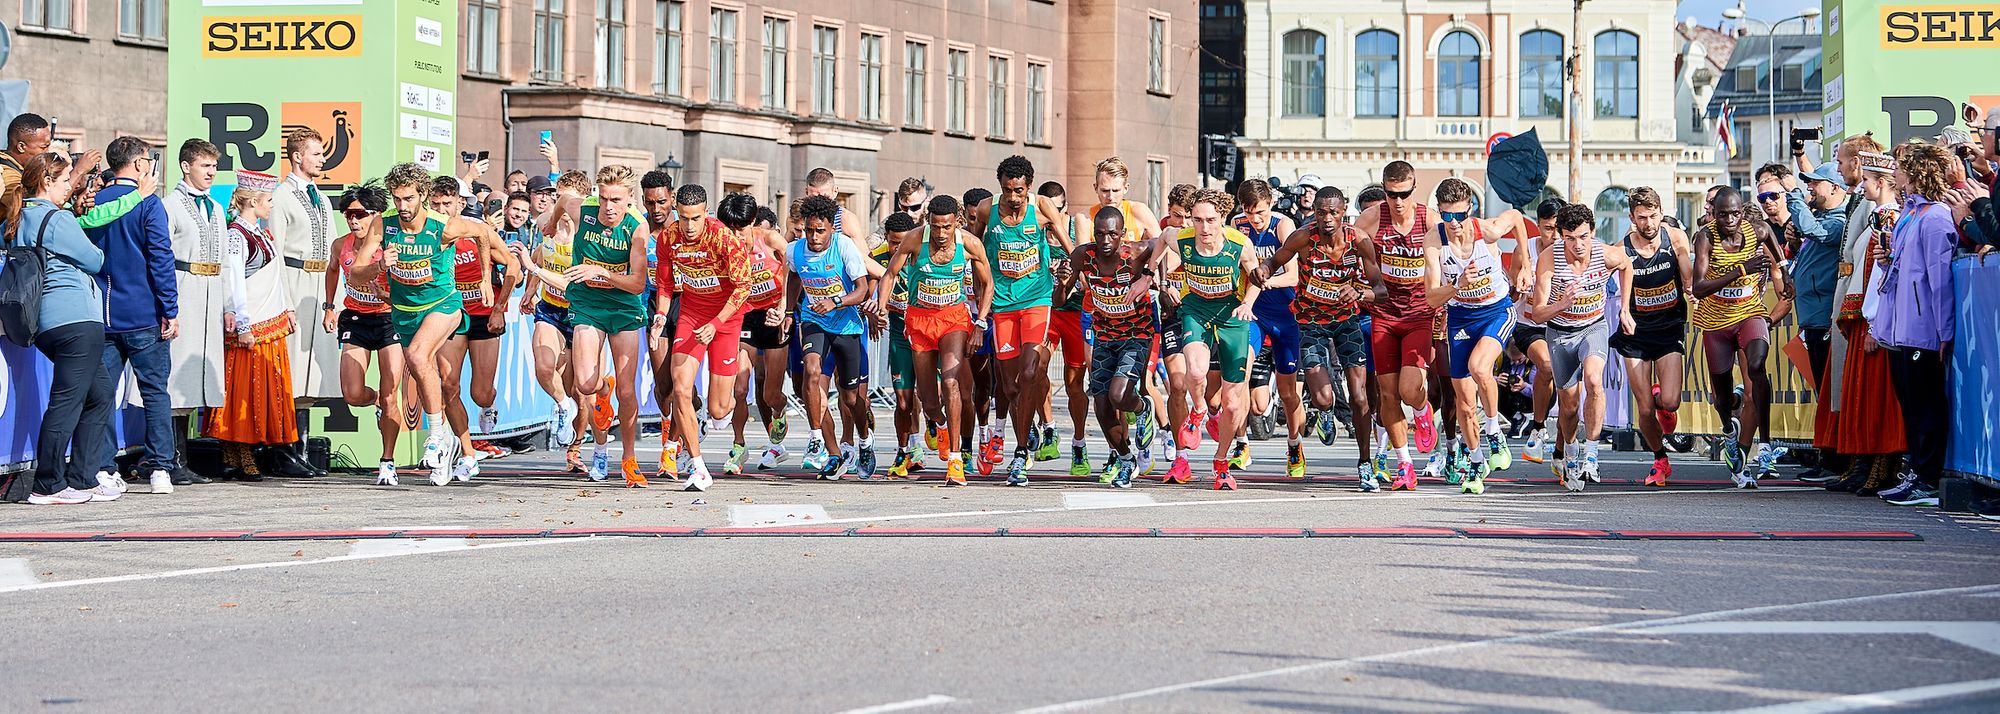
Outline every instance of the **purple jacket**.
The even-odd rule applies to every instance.
[[[1879,342],[1893,347],[1938,350],[1955,337],[1955,314],[1952,267],[1957,241],[1957,233],[1947,206],[1913,195],[1905,201],[1891,238],[1892,261],[1889,275],[1882,285],[1881,303],[1876,318],[1870,325],[1871,333]]]

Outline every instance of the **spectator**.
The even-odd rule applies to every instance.
[[[1950,418],[1951,396],[1947,382],[1947,366],[1955,333],[1955,318],[1952,267],[1957,237],[1949,209],[1940,203],[1950,186],[1952,157],[1945,149],[1926,143],[1901,146],[1894,180],[1904,197],[1902,209],[1892,231],[1891,244],[1885,251],[1879,245],[1873,259],[1886,271],[1876,318],[1870,332],[1879,343],[1896,351],[1891,364],[1891,377],[1902,408],[1908,454],[1901,484],[1879,495],[1895,505],[1937,505]]]
[[[1881,347],[1868,331],[1880,309],[1884,270],[1870,257],[1878,246],[1888,243],[1898,210],[1892,178],[1896,162],[1869,136],[1843,142],[1840,160],[1843,166],[1852,166],[1858,196],[1870,212],[1856,215],[1849,224],[1860,229],[1851,231],[1842,266],[1845,277],[1838,321],[1845,360],[1829,387],[1820,391],[1821,402],[1838,402],[1820,413],[1833,431],[1832,447],[1849,460],[1845,474],[1826,488],[1871,496],[1895,484],[1902,468],[1906,431],[1892,373],[1893,351]]]
[[[546,177],[537,175],[529,178],[526,184],[526,191],[529,195],[533,203],[532,210],[533,215],[538,217],[549,211],[554,206],[557,196],[557,190],[551,180]]]
[[[113,179],[96,195],[97,208],[85,217],[85,232],[104,253],[104,266],[97,278],[107,306],[104,315],[106,337],[102,357],[105,372],[115,383],[130,365],[144,411],[144,455],[137,472],[147,474],[156,493],[172,491],[172,475],[177,466],[171,401],[168,394],[172,341],[178,334],[178,283],[167,209],[154,192],[156,175],[150,147],[136,137],[124,136],[111,141],[106,153]],[[123,481],[112,458],[116,450],[107,433],[98,464],[100,481],[122,486]]]
[[[512,171],[507,175],[505,183],[505,193],[509,196],[527,191],[529,178],[524,171],[517,169]]]
[[[108,443],[115,388],[101,361],[104,344],[104,297],[93,276],[103,268],[104,254],[83,232],[77,220],[56,203],[74,190],[68,158],[58,153],[43,153],[21,162],[18,191],[26,196],[19,208],[2,210],[9,242],[41,242],[49,251],[35,347],[52,363],[52,381],[36,444],[35,481],[27,502],[40,505],[116,500],[123,492],[113,484],[98,481],[94,470],[109,455],[100,453]],[[67,464],[61,456],[70,451]]]
[[[1984,184],[1977,180],[1971,181],[1967,187],[1950,191],[1945,201],[1952,207],[1953,219],[1969,243],[1975,246],[1982,255],[2000,246],[2000,207],[1992,198],[1993,194],[2000,191],[2000,171],[1996,171],[1994,162],[2000,159],[2000,105],[1988,110],[1984,128],[1981,132],[1981,151],[1965,159],[1976,171],[1984,171]]]
[[[228,309],[223,313],[224,331],[230,341],[225,348],[225,387],[230,399],[208,419],[206,435],[225,441],[224,461],[231,475],[254,481],[263,479],[249,446],[260,444],[291,444],[299,438],[293,414],[291,354],[285,339],[296,329],[283,271],[282,255],[261,225],[271,216],[272,194],[278,183],[274,176],[247,171],[237,171],[238,185],[230,201],[232,218],[222,273],[228,285]]]
[[[1792,188],[1785,193],[1786,212],[1790,214],[1789,227],[1802,239],[1791,271],[1795,286],[1796,319],[1802,341],[1807,351],[1809,375],[1818,391],[1824,392],[1827,388],[1828,362],[1832,345],[1830,337],[1842,244],[1846,234],[1848,191],[1835,163],[1829,162],[1804,175],[1806,185]],[[1838,471],[1837,453],[1830,449],[1821,449],[1820,463],[1836,466],[1826,471]],[[1832,425],[1821,426],[1815,419],[1815,436]]]

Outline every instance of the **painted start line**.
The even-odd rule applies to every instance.
[[[1722,541],[1922,541],[1918,534],[1906,531],[1729,531],[1418,527],[1396,528],[1337,528],[1259,527],[1217,528],[1123,527],[857,527],[784,525],[736,527],[655,527],[532,529],[495,528],[375,530],[48,532],[0,532],[0,543],[205,542],[318,541],[378,539],[564,539],[602,537],[714,538],[721,537],[860,537],[1147,538],[1233,538],[1552,539]]]

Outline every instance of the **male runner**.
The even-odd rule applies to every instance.
[[[1685,347],[1686,311],[1685,291],[1692,283],[1693,260],[1688,238],[1680,229],[1664,225],[1660,195],[1653,188],[1640,186],[1627,195],[1632,228],[1623,244],[1632,266],[1630,288],[1622,291],[1623,313],[1631,316],[1632,331],[1612,335],[1610,345],[1624,360],[1627,383],[1636,402],[1633,414],[1645,446],[1653,451],[1656,460],[1644,483],[1648,487],[1665,487],[1672,471],[1663,439],[1674,430],[1669,420],[1680,405]]]
[[[839,380],[839,408],[844,421],[854,426],[860,444],[841,444],[841,458],[830,461],[818,475],[835,481],[851,466],[864,478],[872,478],[874,472],[873,415],[867,394],[867,360],[863,337],[867,326],[860,308],[874,291],[866,256],[850,241],[837,239],[833,226],[840,209],[829,197],[811,196],[804,200],[800,208],[804,237],[790,246],[788,293],[800,307],[801,342],[807,387],[802,395],[810,422],[815,423],[826,444],[836,440],[833,417],[826,408],[827,376],[822,370],[824,360],[834,359]]]
[[[916,391],[912,349],[905,325],[905,314],[909,301],[909,283],[907,274],[887,273],[883,279],[888,286],[888,300],[877,308],[886,315],[886,330],[883,337],[887,343],[889,367],[895,395],[894,423],[897,452],[888,472],[893,477],[904,477],[923,468],[923,440],[920,434],[919,401]],[[912,228],[923,220],[922,208],[927,196],[920,180],[907,177],[898,187],[894,200],[909,216]],[[897,239],[885,236],[885,240],[870,251],[871,259],[886,267],[900,244]],[[901,225],[892,215],[890,223]],[[916,206],[916,211],[908,210],[912,204]]]
[[[1171,270],[1166,269],[1166,255],[1174,250],[1157,251],[1156,274],[1164,276],[1157,291],[1156,310],[1159,316],[1157,353],[1164,372],[1168,419],[1165,425],[1176,428],[1166,442],[1166,456],[1170,466],[1162,482],[1184,484],[1191,480],[1191,466],[1180,452],[1198,448],[1200,428],[1190,417],[1197,401],[1207,404],[1198,389],[1198,382],[1189,375],[1177,311],[1177,298],[1184,289],[1184,271],[1178,268]],[[1180,229],[1191,227],[1190,219],[1198,190],[1193,184],[1177,184],[1169,191],[1166,217],[1159,222],[1162,233],[1169,231],[1177,238]]]
[[[1347,197],[1336,187],[1329,186],[1316,192],[1310,224],[1288,236],[1285,242],[1260,265],[1252,280],[1264,280],[1285,263],[1296,261],[1299,284],[1291,309],[1300,325],[1301,359],[1312,404],[1305,417],[1304,428],[1315,431],[1323,444],[1331,447],[1337,438],[1335,408],[1337,397],[1330,368],[1343,370],[1352,414],[1350,429],[1360,450],[1357,471],[1361,490],[1368,492],[1379,490],[1370,463],[1371,410],[1367,384],[1368,337],[1361,314],[1361,303],[1375,298],[1364,279],[1374,270],[1361,246],[1369,238],[1346,222]]]
[[[1553,396],[1546,325],[1531,319],[1531,313],[1539,298],[1534,294],[1536,262],[1545,246],[1554,241],[1556,216],[1567,203],[1558,198],[1550,197],[1543,200],[1537,209],[1537,234],[1523,241],[1528,259],[1517,261],[1515,285],[1520,310],[1511,340],[1513,346],[1524,354],[1534,366],[1531,397],[1532,411],[1525,426],[1527,442],[1523,450],[1523,458],[1534,463],[1544,463],[1552,452],[1555,442],[1546,425]]]
[[[1052,255],[1069,249],[1068,227],[1063,221],[1048,225],[1055,232],[1051,238],[1038,216],[1061,214],[1048,198],[1030,195],[1028,186],[1034,179],[1034,168],[1027,158],[1016,155],[1001,161],[996,171],[1000,193],[973,208],[970,228],[981,237],[994,271],[993,333],[995,358],[999,361],[997,399],[1000,410],[995,432],[986,445],[981,466],[987,472],[998,462],[1010,416],[1013,420],[1018,447],[1008,467],[1008,485],[1026,486],[1029,461],[1029,432],[1048,385],[1046,367],[1035,347],[1046,340],[1053,293]]]
[[[678,238],[691,228],[720,233],[723,229],[714,217],[707,215],[707,192],[697,184],[687,197],[697,202],[688,208],[693,214],[690,218],[682,215],[679,200],[683,192],[676,189],[672,177],[664,171],[654,170],[640,177],[639,200],[646,226],[647,280],[641,299],[651,316],[641,344],[649,364],[654,398],[661,411],[659,426],[661,452],[658,463],[661,474],[671,478],[688,472],[678,460],[684,447],[676,437],[674,401],[675,373],[668,364],[671,348],[668,344],[678,326],[678,286],[667,281],[668,290],[660,290],[659,267],[662,244]],[[605,408],[600,397],[599,410]]]
[[[622,449],[621,468],[628,487],[646,484],[637,467],[636,450],[638,403],[636,385],[641,333],[646,325],[646,308],[642,296],[646,288],[646,244],[640,235],[644,221],[630,209],[636,181],[630,168],[611,164],[598,171],[594,198],[563,196],[541,223],[545,234],[554,235],[559,222],[573,220],[572,253],[575,264],[563,272],[573,332],[570,364],[575,390],[582,396],[595,396],[609,385],[617,399],[616,417]],[[607,479],[609,468],[609,444],[604,438],[596,441],[588,476],[596,482]],[[611,375],[605,374],[602,353],[608,343],[611,353]]]
[[[1258,179],[1249,179],[1239,185],[1236,197],[1243,212],[1234,220],[1234,227],[1249,238],[1258,256],[1272,271],[1253,307],[1256,318],[1251,324],[1250,343],[1255,350],[1268,340],[1278,399],[1284,412],[1287,428],[1287,476],[1301,479],[1306,475],[1302,435],[1304,416],[1296,374],[1300,366],[1300,342],[1299,325],[1292,311],[1299,275],[1290,263],[1271,264],[1268,259],[1275,255],[1284,241],[1298,231],[1291,218],[1273,212],[1274,195],[1268,183]],[[1239,445],[1247,451],[1247,441]]]
[[[1595,216],[1588,207],[1571,203],[1559,212],[1556,226],[1558,239],[1538,257],[1536,294],[1540,300],[1532,315],[1548,324],[1554,386],[1559,400],[1558,440],[1563,461],[1557,472],[1563,485],[1571,491],[1582,491],[1587,481],[1597,481],[1599,440],[1606,401],[1603,389],[1603,369],[1609,355],[1610,325],[1604,320],[1606,287],[1615,272],[1621,285],[1632,285],[1632,261],[1624,251],[1611,251],[1595,238]],[[1629,333],[1632,328],[1632,313],[1620,313],[1621,328]]]
[[[1427,391],[1435,310],[1425,298],[1426,267],[1431,264],[1429,234],[1436,230],[1437,222],[1416,194],[1414,166],[1401,160],[1387,164],[1382,175],[1386,201],[1361,212],[1357,225],[1374,230],[1373,240],[1360,244],[1364,253],[1379,269],[1368,277],[1377,295],[1372,304],[1371,355],[1379,389],[1379,418],[1386,428],[1389,442],[1395,453],[1398,469],[1389,490],[1415,490],[1416,471],[1410,456],[1410,425],[1400,406],[1415,410],[1415,443],[1420,452],[1435,448],[1436,434]]]
[[[1088,292],[1096,338],[1089,382],[1098,420],[1112,451],[1112,460],[1099,479],[1118,488],[1129,488],[1145,452],[1149,452],[1156,429],[1154,402],[1140,389],[1153,352],[1153,308],[1150,290],[1152,279],[1145,267],[1151,264],[1158,244],[1156,240],[1135,243],[1125,240],[1135,227],[1127,227],[1125,211],[1115,205],[1102,205],[1093,211],[1093,241],[1074,248],[1060,274],[1057,295],[1067,296],[1080,285]]]
[[[749,289],[739,341],[739,361],[752,367],[756,391],[755,406],[766,429],[769,443],[758,460],[758,470],[771,470],[787,455],[782,443],[788,429],[785,414],[788,403],[782,387],[787,369],[791,314],[785,295],[786,255],[790,250],[778,229],[775,211],[759,206],[756,223],[744,231],[750,251]],[[734,439],[729,457],[724,466],[725,474],[741,474],[746,455],[744,430],[750,414],[752,379],[737,379],[736,384],[736,407],[733,419]]]
[[[1447,450],[1445,468],[1468,494],[1484,493],[1484,478],[1493,471],[1511,467],[1511,452],[1499,427],[1499,393],[1493,370],[1513,327],[1512,285],[1497,248],[1500,237],[1511,235],[1519,248],[1525,246],[1526,224],[1520,212],[1510,209],[1491,219],[1473,217],[1473,188],[1463,180],[1449,177],[1440,183],[1435,193],[1440,224],[1438,242],[1432,244],[1427,272],[1429,302],[1434,306],[1446,306],[1449,376],[1453,382],[1458,432],[1465,440],[1454,439]],[[1479,445],[1468,445],[1476,436]]]
[[[722,428],[734,408],[734,381],[740,366],[738,350],[744,318],[742,309],[751,291],[750,254],[746,231],[756,219],[757,203],[749,194],[730,194],[719,203],[715,224],[705,215],[706,191],[699,184],[686,184],[679,188],[677,199],[679,220],[664,233],[656,248],[660,269],[655,288],[656,295],[678,293],[679,318],[671,334],[662,333],[671,339],[672,400],[673,420],[686,458],[692,461],[683,490],[704,491],[713,481],[701,453],[700,438],[705,431]],[[709,376],[706,404],[708,420],[699,423],[694,408],[695,387],[705,362]],[[654,324],[663,328],[669,318],[663,309],[654,315]]]
[[[960,430],[968,426],[964,411],[965,359],[975,323],[988,323],[993,296],[992,275],[978,238],[960,229],[960,204],[947,194],[931,198],[921,227],[905,213],[893,214],[884,228],[896,248],[886,268],[891,275],[907,276],[912,286],[904,324],[909,334],[916,391],[926,417],[943,427],[936,441],[947,466],[947,485],[965,485],[964,454],[958,450]],[[975,298],[967,299],[965,285],[972,284]]]
[[[387,211],[390,194],[377,185],[356,186],[337,198],[333,204],[344,214],[349,230],[348,235],[338,240],[331,253],[338,258],[337,268],[327,270],[324,303],[334,304],[338,295],[342,310],[326,312],[322,327],[336,332],[342,348],[341,382],[345,403],[355,407],[375,405],[377,426],[381,437],[381,453],[377,473],[377,485],[398,486],[395,450],[405,417],[397,394],[405,376],[403,347],[396,339],[390,316],[387,273],[379,271],[376,279],[358,286],[344,282],[343,277],[352,270],[361,241],[370,223]],[[365,380],[370,361],[379,359],[377,388],[370,388]]]
[[[1790,297],[1789,279],[1779,261],[1781,249],[1767,222],[1746,218],[1741,195],[1734,188],[1720,187],[1709,204],[1711,221],[1703,228],[1704,236],[1694,242],[1695,256],[1693,292],[1698,301],[1691,320],[1700,329],[1712,387],[1712,402],[1724,431],[1723,457],[1737,488],[1754,489],[1767,461],[1770,444],[1761,444],[1752,458],[1761,468],[1746,469],[1744,449],[1750,446],[1751,436],[1768,417],[1771,394],[1765,359],[1769,348],[1769,318],[1762,301],[1767,282],[1776,285],[1781,297]],[[1732,372],[1740,354],[1746,364],[1750,393],[1747,404],[1735,390]],[[1740,406],[1741,420],[1735,415]]]
[[[1247,395],[1246,377],[1250,359],[1249,323],[1254,317],[1251,305],[1261,290],[1246,279],[1258,267],[1254,250],[1249,247],[1247,237],[1222,223],[1234,201],[1220,190],[1204,189],[1197,193],[1189,228],[1180,229],[1175,250],[1167,254],[1166,272],[1183,271],[1184,288],[1177,309],[1189,372],[1193,375],[1208,375],[1212,356],[1223,383],[1214,466],[1216,490],[1236,490],[1236,483],[1231,471],[1229,447],[1243,430]],[[1208,415],[1198,412],[1189,416],[1191,422],[1206,421]]]
[[[548,425],[551,447],[565,448],[568,468],[573,474],[586,472],[580,454],[580,440],[575,437],[583,431],[583,417],[574,398],[574,374],[568,365],[573,332],[569,317],[569,304],[565,291],[568,280],[561,275],[573,265],[574,227],[547,234],[532,247],[514,246],[516,263],[523,266],[526,283],[521,311],[534,317],[532,350],[537,382],[555,403]],[[563,192],[580,197],[589,191],[589,178],[584,176],[579,184],[565,177]],[[551,188],[547,202],[552,209],[558,190]],[[536,223],[549,211],[541,211],[532,220]]]
[[[1116,208],[1123,216],[1126,242],[1156,241],[1160,234],[1160,221],[1145,203],[1129,200],[1129,169],[1119,157],[1114,156],[1100,161],[1094,169],[1093,188],[1097,202],[1079,217],[1089,221],[1101,208]],[[1165,396],[1153,378],[1158,348],[1156,344],[1150,351],[1138,385],[1153,401],[1156,406],[1165,403]],[[1137,476],[1149,474],[1153,468],[1153,453],[1150,440],[1145,440],[1137,451],[1139,456]],[[1149,295],[1147,304],[1153,314],[1148,317],[1156,322],[1151,334],[1157,334],[1158,284],[1156,279],[1152,284],[1153,295]],[[1156,424],[1149,433],[1165,426],[1167,414],[1155,408],[1152,413]],[[1072,442],[1072,452],[1079,457],[1087,457],[1080,436]],[[1162,252],[1156,247],[1145,267],[1150,272]],[[1186,199],[1191,200],[1193,188],[1188,186]],[[1083,240],[1073,238],[1072,242],[1082,244]]]
[[[497,429],[498,412],[493,407],[498,396],[495,385],[500,347],[499,339],[505,330],[505,303],[521,271],[504,269],[515,260],[503,240],[490,228],[476,237],[461,238],[454,250],[454,280],[469,322],[465,335],[455,335],[439,347],[440,373],[445,396],[447,420],[453,420],[455,430],[470,421],[462,397],[460,376],[468,356],[471,360],[471,397],[481,408],[479,433],[486,434]],[[445,176],[434,179],[430,194],[431,210],[442,215],[462,216],[465,205],[458,179]],[[468,441],[462,446],[473,459],[469,475],[478,475],[477,461],[497,453],[489,443]],[[496,283],[496,271],[503,274]]]
[[[1087,476],[1090,470],[1084,433],[1086,413],[1090,406],[1085,383],[1092,369],[1090,315],[1084,311],[1084,293],[1078,292],[1055,304],[1051,313],[1049,340],[1040,347],[1042,361],[1046,363],[1059,348],[1063,357],[1063,376],[1072,428],[1070,475]],[[1065,187],[1057,181],[1045,181],[1036,192],[1051,201],[1059,212],[1041,216],[1046,230],[1050,223],[1063,221],[1068,235],[1078,236],[1078,225],[1086,225],[1090,214],[1069,213]],[[1036,444],[1036,461],[1050,461],[1058,457],[1059,449],[1052,417],[1052,390],[1046,390],[1041,407],[1041,428],[1039,433],[1031,432]],[[1055,269],[1061,269],[1069,254],[1054,255]]]

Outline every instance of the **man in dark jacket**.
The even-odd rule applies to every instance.
[[[162,492],[170,491],[176,462],[168,384],[171,363],[169,342],[178,334],[177,281],[167,213],[160,199],[150,193],[156,181],[150,147],[136,137],[118,137],[105,150],[113,178],[96,196],[97,205],[108,210],[93,213],[85,223],[86,233],[105,253],[105,267],[98,277],[106,303],[106,340],[103,355],[104,370],[115,378],[131,365],[145,411],[144,443],[147,451],[140,468]],[[100,479],[123,485],[108,457],[116,448],[106,448],[107,461],[100,465]]]

